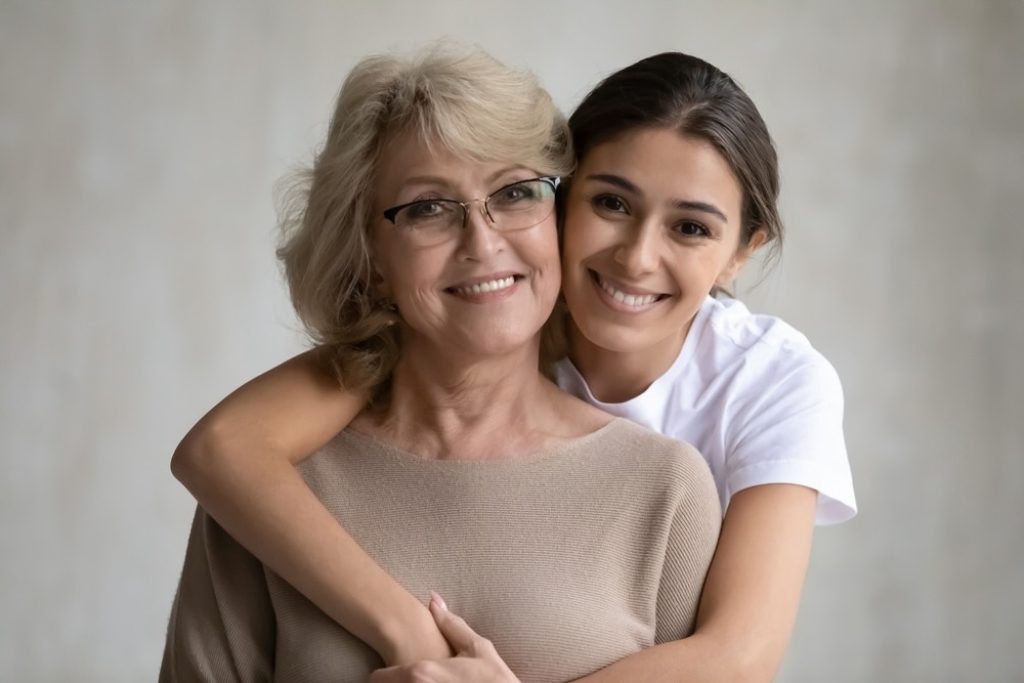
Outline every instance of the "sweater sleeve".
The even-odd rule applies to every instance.
[[[704,460],[696,450],[687,446],[684,458],[680,459],[674,468],[675,508],[669,530],[658,593],[656,615],[655,643],[677,640],[692,634],[694,630],[701,591],[716,548],[721,525],[722,511],[713,478]]]
[[[187,547],[183,571],[172,609],[159,680],[163,683],[206,681],[227,682],[272,681],[275,637],[274,613],[267,588],[263,565],[237,542],[201,509],[197,509]]]

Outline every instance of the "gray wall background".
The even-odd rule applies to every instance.
[[[566,111],[602,76],[656,50],[679,49],[705,57],[733,74],[758,102],[781,149],[788,241],[782,261],[755,290],[753,272],[743,293],[755,309],[780,315],[802,329],[835,364],[846,386],[848,443],[862,512],[852,523],[819,530],[799,621],[780,681],[1007,681],[1024,679],[1024,534],[1022,530],[1024,411],[1024,241],[1020,217],[1024,159],[1024,2],[959,2],[537,2],[465,3],[447,0],[433,3],[372,2],[4,2],[0,7],[0,358],[0,448],[5,472],[0,481],[0,679],[14,681],[130,681],[154,679],[191,515],[192,499],[168,474],[169,455],[189,426],[228,390],[303,347],[273,256],[273,183],[296,163],[307,161],[321,138],[339,82],[358,57],[447,35],[480,44],[503,60],[535,69]]]

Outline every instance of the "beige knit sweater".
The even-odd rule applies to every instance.
[[[432,588],[480,634],[490,639],[521,681],[565,681],[592,672],[651,644],[683,637],[692,631],[700,592],[716,543],[722,514],[708,466],[694,449],[617,418],[596,432],[523,460],[479,461],[425,460],[347,429],[300,466],[307,483],[365,550],[414,594],[425,599]],[[241,547],[200,509],[193,524],[181,580],[171,617],[160,681],[364,681],[382,660]]]

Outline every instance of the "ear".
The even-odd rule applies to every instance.
[[[369,290],[374,299],[378,300],[391,299],[390,287],[387,285],[388,281],[375,267],[370,275]]]
[[[767,241],[768,233],[764,228],[755,228],[747,243],[739,247],[718,277],[716,284],[720,286],[726,286],[733,282],[749,259]]]
[[[370,291],[374,293],[378,298],[390,298],[389,278],[385,268],[382,268],[380,261],[377,257],[378,246],[377,241],[378,237],[375,235],[369,243],[370,270],[368,283]]]

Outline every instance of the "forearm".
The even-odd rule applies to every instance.
[[[701,682],[772,681],[781,665],[796,618],[812,540],[816,492],[795,485],[763,485],[736,493],[723,523],[721,536],[703,589],[695,632],[691,636],[642,650],[584,678],[587,683],[642,680],[656,683],[672,681]]]
[[[702,634],[695,634],[685,639],[661,644],[639,651],[587,676],[577,679],[576,683],[621,683],[635,681],[650,683],[741,683],[745,681],[771,681],[771,675],[760,677],[754,674],[736,651],[726,651],[715,637]]]
[[[376,650],[389,664],[446,655],[447,649],[427,609],[369,557],[305,484],[297,470],[283,458],[264,458],[260,461],[234,466],[231,458],[207,458],[210,469],[220,468],[195,478],[191,490],[205,510],[242,545],[344,627]]]
[[[394,662],[441,656],[449,651],[426,609],[366,555],[305,484],[293,466],[324,445],[362,410],[366,396],[342,390],[317,349],[289,360],[240,387],[204,416],[182,441],[172,457],[172,471],[209,513],[241,544],[343,626],[376,649],[387,661]]]

